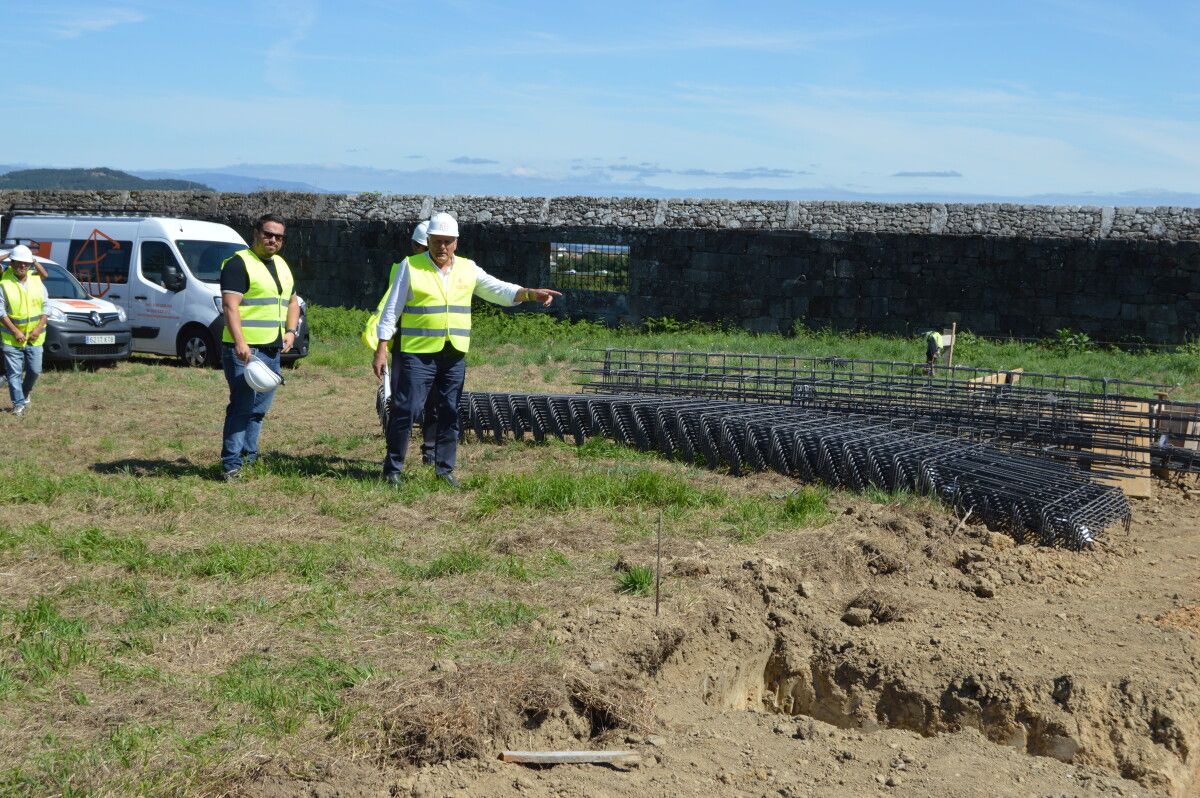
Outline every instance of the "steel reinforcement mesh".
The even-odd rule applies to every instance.
[[[988,525],[1019,540],[1078,549],[1089,544],[1114,522],[1131,522],[1129,503],[1119,489],[1094,483],[1074,465],[997,449],[980,436],[957,434],[935,424],[867,415],[837,414],[807,408],[699,398],[585,394],[552,395],[464,392],[460,404],[462,436],[473,434],[481,441],[503,442],[508,436],[542,441],[551,436],[581,444],[591,437],[602,437],[671,458],[729,470],[733,475],[769,469],[801,480],[861,491],[873,487],[888,491],[907,491],[937,497],[963,514],[969,511]]]
[[[733,399],[741,401],[790,405],[841,413],[857,413],[930,421],[968,433],[984,433],[998,446],[1103,468],[1141,466],[1147,454],[1170,470],[1200,470],[1200,460],[1163,450],[1169,444],[1194,450],[1200,445],[1200,404],[1152,399],[1134,394],[1164,389],[1155,384],[1013,371],[992,373],[982,369],[834,358],[626,349],[590,350],[578,372],[582,391],[606,394],[668,395]]]

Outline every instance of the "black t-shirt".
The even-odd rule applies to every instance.
[[[234,255],[222,266],[220,281],[220,286],[222,293],[229,291],[244,294],[249,290],[250,282],[244,260],[240,257]],[[281,291],[281,287],[274,256],[261,260],[274,280],[277,291]]]
[[[250,283],[247,269],[243,257],[235,256],[227,260],[222,266],[220,278],[220,287],[222,294],[228,291],[244,295],[249,289]],[[260,259],[275,282],[276,290],[281,292],[281,285],[274,256],[264,259]],[[273,343],[265,346],[282,346],[282,334]],[[295,292],[293,287],[292,296]]]

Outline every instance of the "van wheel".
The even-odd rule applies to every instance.
[[[187,328],[181,333],[178,344],[178,352],[185,365],[191,367],[216,367],[219,363],[219,354],[216,344],[208,330],[200,327]]]

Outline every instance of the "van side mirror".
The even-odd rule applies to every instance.
[[[162,277],[164,286],[168,291],[177,292],[183,290],[186,286],[186,278],[177,264],[168,263],[163,266],[162,271]]]

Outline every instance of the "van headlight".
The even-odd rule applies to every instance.
[[[65,313],[59,309],[54,307],[46,307],[45,309],[48,320],[59,323],[64,323],[67,321],[67,317]]]
[[[126,312],[123,307],[117,306],[117,311],[118,321],[123,323],[127,321],[127,316]]]
[[[223,313],[223,307],[222,296],[214,296],[213,299],[216,311],[219,313]]]

